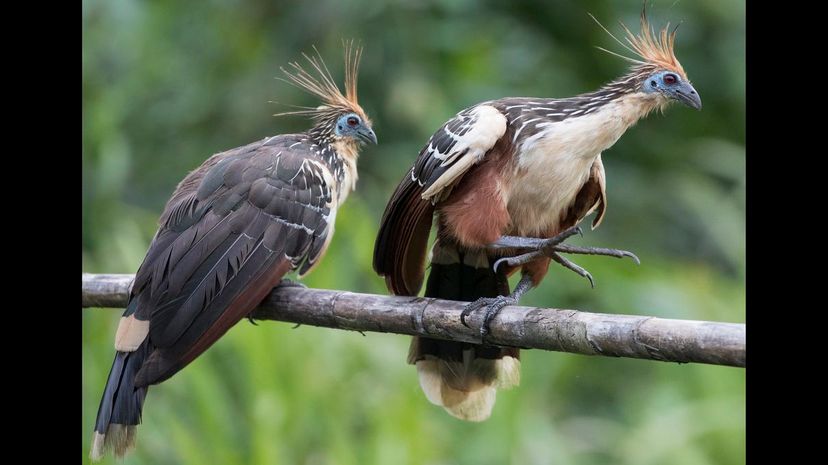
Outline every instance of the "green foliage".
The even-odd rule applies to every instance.
[[[641,2],[437,1],[270,2],[266,1],[150,2],[84,0],[83,9],[83,271],[132,273],[138,268],[155,229],[155,221],[177,182],[211,154],[279,133],[300,131],[308,125],[300,118],[271,118],[287,104],[314,105],[313,98],[277,80],[279,68],[316,44],[336,76],[341,76],[341,38],[360,38],[365,46],[359,98],[374,122],[380,145],[363,151],[358,188],[338,216],[335,237],[325,261],[305,282],[313,287],[384,293],[386,288],[370,267],[374,235],[386,200],[430,134],[456,111],[483,100],[507,96],[568,96],[593,89],[624,71],[624,62],[594,48],[620,49],[586,14],[591,12],[614,32],[617,18],[636,28]],[[414,368],[405,363],[408,337],[353,333],[264,321],[258,328],[243,321],[205,354],[171,380],[150,389],[136,450],[124,464],[612,464],[729,464],[745,462],[745,371],[732,368],[591,357],[536,351],[524,351],[522,386],[499,394],[492,419],[480,424],[461,423],[427,402],[419,388]],[[572,242],[636,251],[643,264],[597,257],[575,257],[596,279],[597,287],[554,265],[542,286],[526,296],[525,304],[604,312],[744,322],[745,113],[744,1],[656,2],[649,10],[653,24],[681,21],[676,52],[705,103],[701,113],[677,106],[641,122],[604,154],[610,207],[602,227]],[[83,311],[83,453],[85,462],[100,396],[113,358],[112,339],[119,315],[116,310]]]

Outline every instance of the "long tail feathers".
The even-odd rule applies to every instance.
[[[429,401],[442,407],[454,417],[468,421],[484,421],[490,416],[496,399],[496,389],[512,388],[520,383],[519,349],[494,347],[415,337],[410,346],[408,362],[416,365],[420,384]],[[456,300],[473,301],[480,297],[490,297],[509,294],[508,283],[505,276],[494,274],[484,253],[459,253],[452,245],[443,245],[438,241],[434,247],[431,270],[425,296]]]
[[[135,376],[151,349],[146,339],[134,352],[117,352],[111,369],[98,412],[90,453],[91,460],[96,461],[100,460],[107,451],[111,450],[117,458],[121,458],[135,446],[137,425],[141,422],[141,412],[148,387],[135,388],[133,383]]]

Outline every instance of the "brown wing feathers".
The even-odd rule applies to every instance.
[[[446,196],[469,169],[481,160],[503,134],[506,129],[506,119],[498,110],[486,105],[478,105],[462,111],[439,128],[421,151],[412,169],[399,184],[385,210],[375,244],[373,265],[376,272],[385,277],[389,290],[398,295],[417,295],[423,281],[428,240],[434,208],[433,204]]]
[[[330,198],[311,195],[312,186],[316,186],[321,180],[302,168],[305,155],[300,149],[288,149],[298,140],[285,137],[283,143],[258,147],[250,152],[230,155],[229,161],[215,164],[213,168],[221,170],[221,184],[197,202],[213,205],[212,209],[195,225],[179,233],[159,259],[149,263],[151,278],[147,290],[151,295],[146,306],[140,309],[137,317],[150,320],[150,337],[156,349],[140,372],[136,384],[141,385],[159,382],[173,374],[196,356],[251,310],[250,297],[264,298],[262,285],[270,283],[269,290],[288,271],[305,257],[315,238],[325,231]],[[165,239],[167,234],[177,234],[166,230],[158,236]],[[207,172],[204,177],[208,180],[213,173]],[[180,356],[188,352],[188,361]],[[194,346],[202,348],[194,354]]]
[[[384,276],[389,290],[396,295],[417,295],[423,282],[428,239],[432,221],[433,207],[430,201],[421,199],[423,189],[417,182],[411,180],[411,176],[407,175],[394,192],[385,210],[375,243],[373,265],[376,272]]]
[[[260,239],[250,257],[233,277],[229,279],[218,295],[211,300],[189,324],[173,345],[168,348],[157,349],[153,352],[136,377],[135,385],[141,386],[160,382],[168,378],[192,361],[241,319],[245,317],[256,304],[261,301],[291,267],[291,263],[282,253],[268,250]]]

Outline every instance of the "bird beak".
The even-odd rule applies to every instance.
[[[359,138],[362,142],[369,143],[369,142],[375,145],[378,143],[377,138],[373,130],[370,128],[364,126],[357,130],[357,134]]]
[[[697,110],[701,110],[702,104],[700,97],[692,85],[686,82],[683,82],[676,88],[672,90],[671,94],[674,99],[688,106]]]

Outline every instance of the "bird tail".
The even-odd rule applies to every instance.
[[[519,348],[504,348],[439,340],[414,336],[409,350],[408,363],[416,365],[420,384],[429,401],[442,407],[454,417],[469,421],[482,421],[490,417],[496,398],[496,389],[516,386],[520,379]],[[481,297],[493,297],[510,293],[506,274],[494,272],[484,251],[462,251],[453,245],[441,243],[439,239],[434,246],[429,276],[425,296],[460,301],[473,301]]]
[[[107,450],[112,450],[117,458],[122,457],[135,446],[136,427],[140,423],[143,404],[147,391],[147,386],[136,388],[134,382],[137,373],[151,351],[148,338],[133,352],[117,351],[106,385],[98,411],[90,454],[91,460],[96,461],[100,460]]]

